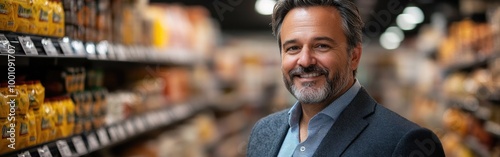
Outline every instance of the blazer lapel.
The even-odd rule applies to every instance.
[[[330,129],[329,131],[318,147],[314,155],[312,156],[332,156],[336,157],[341,155],[346,149],[358,136],[369,124],[364,118],[371,115],[375,109],[376,103],[362,87],[358,93],[352,101],[345,109]]]
[[[270,153],[268,153],[273,155],[271,156],[278,156],[278,154],[281,148],[283,142],[287,134],[289,128],[288,121],[283,122],[285,123],[280,123],[280,125],[276,131],[276,138],[272,138],[270,150],[269,149]]]

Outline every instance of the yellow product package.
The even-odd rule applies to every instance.
[[[65,130],[65,136],[69,136],[73,135],[74,131],[75,123],[75,106],[72,100],[68,97],[66,97],[64,101],[64,103],[66,106],[66,125],[67,123]]]
[[[29,105],[29,98],[27,85],[23,82],[19,82],[21,83],[18,85],[16,85],[17,94],[16,99],[17,110],[16,111],[16,115],[19,114],[25,115],[28,113]]]
[[[38,110],[30,109],[27,115],[26,115],[28,122],[28,126],[29,138],[28,147],[31,146],[35,145],[37,144],[37,140],[38,132],[37,123],[36,121],[38,117],[36,117],[36,113],[34,113],[40,111]]]
[[[36,81],[28,81],[27,84],[28,93],[29,103],[29,108],[39,108],[42,103],[43,105],[45,94],[45,89],[41,84],[39,80],[34,80]]]
[[[32,112],[32,117],[34,117],[35,121],[35,133],[36,131],[35,143],[38,144],[42,142],[41,140],[42,132],[42,106],[44,105],[41,105],[40,108],[34,109],[30,109],[31,114]]]
[[[52,29],[50,33],[49,34],[53,36],[59,37],[63,37],[65,34],[64,35],[65,25],[65,16],[63,7],[61,2],[49,2],[49,7],[53,8],[52,9],[52,20],[49,25]]]
[[[55,130],[55,134],[54,135],[56,139],[62,137],[62,130],[64,123],[64,117],[62,108],[60,98],[54,98],[53,104],[52,102],[51,105],[54,112],[53,120],[55,125],[54,126],[53,130]]]
[[[18,115],[20,116],[16,116],[16,149],[21,149],[25,148],[29,146],[29,142],[30,130],[32,129],[29,129],[29,121],[26,115]]]
[[[7,84],[1,84],[0,87],[0,118],[7,118],[10,112],[10,105],[8,97],[6,94],[7,93],[8,93],[9,88],[8,90]]]
[[[18,23],[17,26],[16,32],[36,34],[38,31],[36,28],[35,15],[33,14],[35,14],[33,10],[33,5],[32,1],[28,0],[12,0],[13,7],[14,13],[16,20],[14,20]]]
[[[16,149],[17,149],[16,140],[16,127],[15,118],[8,120],[10,119],[4,118],[0,118],[0,126],[2,129],[2,136],[0,140],[0,154],[1,154],[13,151]]]
[[[34,12],[36,25],[38,32],[38,34],[43,35],[50,35],[51,29],[50,24],[53,13],[51,12],[53,11],[51,6],[49,5],[49,1],[47,0],[34,0],[33,8]]]
[[[36,143],[42,143],[47,142],[54,139],[55,133],[54,124],[55,114],[52,107],[52,101],[49,100],[43,104],[42,105],[40,109],[41,111],[40,116],[41,114],[40,122],[37,124],[40,124],[41,128],[41,130],[39,136],[39,141]]]
[[[17,26],[16,24],[17,24],[15,20],[13,7],[12,2],[12,0],[0,0],[0,30],[11,31],[15,31]]]

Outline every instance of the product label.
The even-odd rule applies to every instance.
[[[63,115],[62,114],[58,114],[57,116],[57,120],[56,125],[62,125],[63,121]]]
[[[9,13],[8,8],[6,4],[0,4],[0,14],[8,14]]]
[[[31,141],[36,141],[36,136],[32,135],[31,135],[29,139]]]
[[[75,118],[74,119],[74,114],[68,113],[67,116],[67,123],[73,123]]]
[[[8,127],[4,125],[2,128],[2,138],[8,138],[9,137],[9,133],[6,131],[8,131]]]
[[[61,22],[61,14],[53,13],[53,15],[52,19],[54,23],[58,23]]]
[[[26,123],[21,123],[21,127],[20,125],[21,129],[20,127],[21,131],[20,129],[20,135],[24,135],[28,134],[28,124]]]
[[[19,5],[18,8],[18,17],[25,18],[31,18],[32,11],[31,8],[24,8],[23,6]]]
[[[29,94],[28,96],[29,98],[30,106],[34,106],[37,105],[36,102],[36,98],[34,94]]]
[[[46,118],[42,118],[41,122],[41,126],[42,130],[48,129],[50,127],[49,120]]]
[[[46,11],[42,9],[40,11],[40,15],[39,20],[41,21],[45,21],[45,22],[49,20],[49,15],[48,11]]]

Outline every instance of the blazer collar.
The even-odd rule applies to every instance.
[[[375,111],[376,103],[374,99],[368,94],[364,88],[361,88],[355,97],[351,102],[340,115],[327,134],[320,144],[313,156],[332,156],[336,157],[341,155],[346,149],[358,136],[369,124],[365,119],[367,117],[371,115]]]
[[[278,156],[280,150],[283,142],[288,132],[289,127],[290,128],[287,122],[288,122],[288,118],[287,120],[288,114],[284,114],[287,116],[282,116],[281,115],[283,123],[279,123],[280,125],[276,131],[277,136],[275,137],[277,138],[272,138],[270,146],[271,146],[270,151],[268,154],[273,154],[273,156]]]

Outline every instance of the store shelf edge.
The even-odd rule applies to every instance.
[[[71,156],[78,156],[87,155],[91,153],[122,142],[148,132],[153,131],[159,128],[165,127],[184,120],[196,114],[200,111],[208,107],[208,105],[190,103],[192,104],[176,105],[171,106],[132,117],[131,117],[126,120],[88,132],[67,137],[59,139],[49,142],[3,154],[0,154],[0,156],[11,157],[17,157],[23,153],[27,152],[32,156],[41,156],[38,150],[46,146],[49,149],[52,156],[65,156],[61,154],[61,148],[60,141],[64,141],[67,143],[67,147],[71,149]],[[77,153],[75,145],[73,142],[73,138],[82,138],[85,145],[86,154],[81,154]],[[94,137],[97,141],[97,149],[88,150],[90,145],[89,140]],[[130,124],[133,124],[134,132],[131,133]],[[109,142],[103,142],[106,137]],[[135,125],[142,122],[142,126]]]

